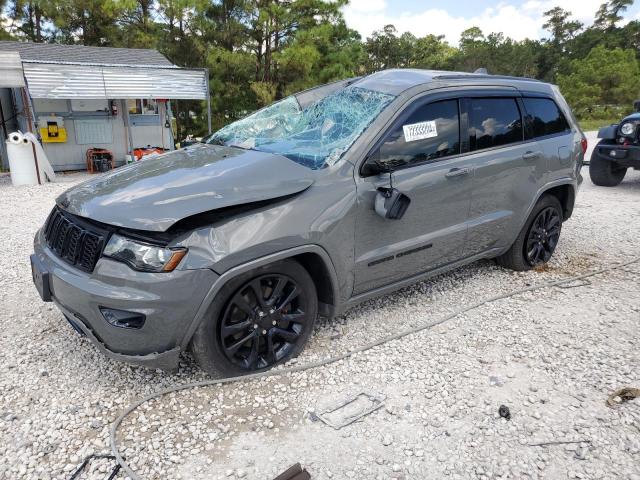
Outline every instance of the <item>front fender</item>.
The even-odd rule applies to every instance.
[[[214,283],[209,290],[201,304],[194,318],[186,332],[180,344],[183,350],[187,348],[192,337],[199,326],[206,318],[206,314],[215,298],[225,284],[229,281],[237,276],[260,267],[277,261],[295,257],[299,255],[311,253],[319,256],[324,264],[329,275],[334,302],[333,309],[334,312],[342,312],[343,302],[340,296],[338,279],[335,267],[328,253],[321,246],[311,244],[296,247],[270,254],[250,261],[232,268],[223,273]]]
[[[603,127],[599,129],[598,134],[598,138],[605,139],[615,139],[617,135],[618,124],[613,124],[606,127]]]

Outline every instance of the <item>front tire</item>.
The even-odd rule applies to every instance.
[[[597,147],[593,153],[589,165],[589,172],[591,180],[596,186],[613,187],[619,185],[625,177],[627,171],[627,167],[621,167],[613,161],[602,159],[597,152]]]
[[[551,259],[560,237],[563,219],[562,207],[558,199],[552,195],[544,195],[536,204],[523,228],[513,244],[506,253],[496,258],[496,262],[503,267],[518,271],[525,271],[543,265]]]
[[[283,260],[238,276],[223,287],[210,307],[207,316],[195,333],[191,345],[192,353],[203,370],[215,375],[234,376],[263,371],[294,357],[302,351],[312,331],[317,314],[318,302],[314,283],[306,269],[293,260]]]

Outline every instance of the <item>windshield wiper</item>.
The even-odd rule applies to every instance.
[[[222,139],[218,138],[214,138],[207,142],[207,144],[213,145],[226,146],[235,148],[239,148],[245,150],[256,150],[255,148],[242,145],[243,144],[230,144],[223,141]]]

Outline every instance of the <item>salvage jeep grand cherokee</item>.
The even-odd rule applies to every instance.
[[[479,259],[494,258],[503,266],[522,271],[548,261],[557,245],[563,221],[571,217],[586,143],[563,97],[554,86],[532,80],[483,75],[414,70],[389,70],[308,90],[289,97],[219,130],[205,143],[128,166],[75,187],[60,196],[44,227],[37,234],[32,262],[34,282],[44,301],[54,301],[72,325],[112,358],[168,369],[176,367],[180,351],[190,350],[204,369],[230,375],[265,369],[299,354],[311,334],[316,316],[333,317],[358,302]]]

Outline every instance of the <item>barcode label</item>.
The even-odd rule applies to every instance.
[[[403,129],[405,140],[405,142],[410,142],[428,138],[432,138],[437,136],[436,121],[426,121],[407,125],[403,125]]]

